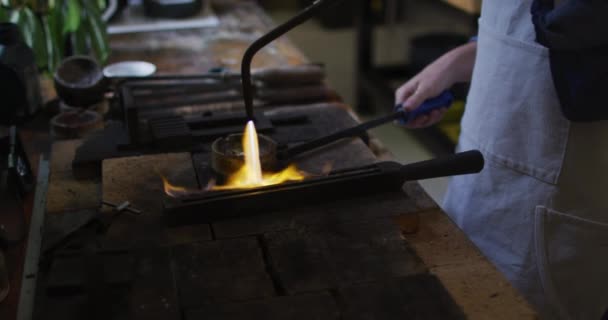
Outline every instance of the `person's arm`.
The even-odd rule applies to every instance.
[[[471,42],[454,49],[445,54],[428,66],[414,77],[397,89],[395,96],[396,104],[402,105],[406,110],[410,111],[416,108],[426,100],[436,96],[448,89],[456,83],[463,82],[468,82],[471,80],[476,53],[477,46],[476,42]],[[434,111],[429,115],[420,116],[408,123],[407,127],[414,128],[419,128],[431,125],[439,121],[443,116],[446,110],[446,108]]]

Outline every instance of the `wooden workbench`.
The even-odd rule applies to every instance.
[[[340,241],[355,241],[356,235],[385,230],[386,234],[376,234],[378,241],[386,241],[398,247],[400,243],[416,253],[426,267],[423,271],[418,264],[411,265],[397,261],[386,261],[395,266],[394,276],[398,277],[429,272],[437,277],[467,317],[473,319],[534,319],[534,313],[497,270],[485,259],[420,187],[417,183],[408,183],[405,188],[406,197],[397,200],[380,198],[375,201],[357,202],[352,206],[333,207],[333,211],[371,210],[369,204],[387,202],[375,209],[383,212],[378,219],[357,221],[352,228],[340,229],[345,234],[351,234]],[[251,39],[268,28],[271,22],[258,7],[249,2],[219,10],[221,25],[219,30],[196,30],[172,32],[161,35],[145,34],[112,38],[113,60],[144,59],[156,63],[160,73],[199,73],[215,67],[224,67],[238,71],[238,59]],[[191,162],[185,154],[164,155],[112,160],[104,164],[104,181],[94,179],[77,180],[73,177],[70,164],[76,148],[81,144],[81,140],[57,141],[52,148],[50,185],[48,194],[47,213],[58,218],[100,209],[101,199],[114,201],[129,200],[135,205],[148,211],[159,210],[158,200],[150,195],[159,190],[158,180],[135,181],[133,177],[155,178],[150,171],[152,162],[156,169],[163,170],[183,184],[193,184],[192,175],[184,174]],[[206,225],[190,227],[163,233],[162,245],[180,246],[183,257],[192,256],[204,259],[204,252],[214,252],[214,240],[231,239],[243,232],[244,225],[227,223],[210,229]],[[294,235],[285,233],[285,229],[272,227],[252,233],[258,237],[234,241],[224,242],[221,246],[241,248],[255,248],[260,240],[268,244],[265,250],[275,250],[280,255]],[[254,60],[254,66],[294,65],[306,62],[305,57],[284,38]],[[337,308],[332,299],[332,290],[289,301],[295,305],[304,306],[313,304],[330,314]],[[391,157],[377,141],[372,147],[373,153],[358,141],[353,146],[365,161],[375,161],[373,157],[385,159]],[[305,288],[311,284],[294,283],[282,288],[283,293],[317,291],[324,288],[323,281],[312,282],[313,288]],[[362,305],[366,292],[370,293],[376,290],[373,284],[345,289],[337,295],[360,296]],[[273,284],[256,278],[252,282],[261,284],[256,294],[273,297]],[[290,228],[315,233],[317,229],[307,227],[316,224],[306,223],[301,226],[291,220]],[[149,253],[146,259],[159,261],[165,253]],[[256,259],[269,253],[263,251],[242,259]],[[153,308],[142,312],[140,316],[161,312]],[[249,303],[244,310],[256,310],[256,303]],[[211,311],[219,315],[229,312],[220,308]],[[193,311],[195,318],[207,310]],[[226,260],[221,263],[234,264],[236,260]],[[154,228],[154,225],[143,225],[142,229]],[[202,244],[196,245],[187,244],[194,240]],[[163,310],[171,313],[175,311],[168,307]],[[159,290],[163,284],[150,290]],[[113,242],[109,240],[108,247],[112,247]]]

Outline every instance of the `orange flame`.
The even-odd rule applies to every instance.
[[[243,136],[244,165],[227,179],[227,184],[220,186],[214,186],[210,188],[214,190],[245,189],[278,184],[290,181],[299,181],[303,180],[308,176],[300,172],[294,164],[289,165],[286,169],[275,173],[266,173],[262,172],[259,151],[258,136],[253,122],[249,121],[246,126]]]
[[[169,182],[165,176],[161,175],[160,174],[162,181],[163,179],[163,187],[165,194],[166,194],[172,197],[176,198],[194,195],[199,194],[203,192],[203,190],[192,189],[188,189],[184,187],[180,186],[173,185]]]
[[[263,172],[261,166],[258,137],[254,123],[250,120],[246,126],[243,136],[242,142],[245,161],[242,167],[229,177],[227,179],[227,183],[223,185],[215,185],[215,181],[210,181],[206,188],[201,190],[195,189],[188,189],[184,187],[172,185],[163,175],[160,175],[163,181],[164,192],[168,195],[175,198],[202,194],[207,191],[212,190],[222,190],[245,189],[279,184],[291,181],[300,181],[305,179],[310,176],[298,170],[293,163],[283,170],[278,172]],[[324,165],[323,172],[331,170],[331,165]]]

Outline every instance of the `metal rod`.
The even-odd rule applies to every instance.
[[[254,120],[253,101],[253,92],[251,74],[251,63],[256,53],[265,46],[299,25],[310,19],[318,13],[324,8],[330,5],[337,4],[343,0],[317,0],[311,5],[286,22],[278,26],[251,44],[244,54],[241,65],[242,87],[244,101],[248,120]]]
[[[40,254],[42,243],[42,233],[45,217],[45,213],[49,180],[49,171],[50,173],[49,161],[45,156],[41,156],[39,162],[36,188],[30,224],[30,230],[27,242],[27,246],[22,279],[16,319],[21,320],[31,320],[33,315],[34,301],[38,276]]]
[[[349,137],[353,137],[364,133],[368,130],[375,127],[395,120],[406,116],[406,111],[401,110],[386,116],[363,123],[357,126],[346,129],[302,144],[280,151],[276,156],[281,160],[285,160],[302,153],[321,147],[341,139]]]

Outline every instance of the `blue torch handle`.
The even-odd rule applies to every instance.
[[[449,108],[452,104],[454,97],[450,91],[446,90],[439,95],[435,97],[426,100],[417,108],[409,112],[405,112],[403,117],[399,118],[398,121],[401,124],[405,124],[419,116],[431,113],[433,110],[437,110],[443,108]],[[394,110],[397,111],[403,108],[400,104],[395,106]]]

